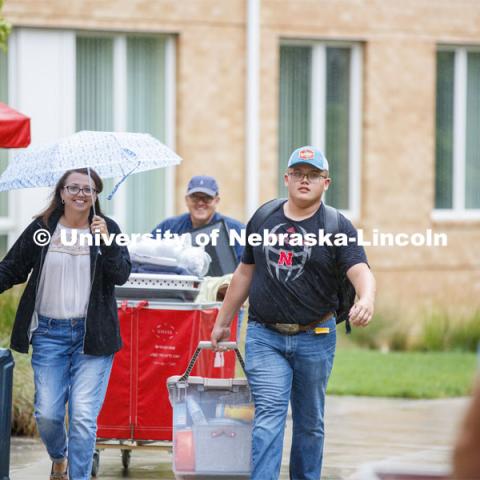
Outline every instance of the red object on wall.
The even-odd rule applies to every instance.
[[[2,103],[0,103],[0,148],[16,148],[27,147],[30,143],[30,118],[22,114]]]
[[[182,375],[200,340],[208,340],[218,312],[218,308],[198,309],[173,308],[164,304],[161,308],[149,307],[145,300],[134,307],[124,304],[118,310],[121,330],[124,347],[115,356],[105,402],[98,418],[97,438],[106,439],[118,439],[172,441],[172,410],[168,397],[166,382],[167,378],[174,375]],[[233,355],[225,356],[225,365],[221,368],[214,368],[214,353],[210,351],[203,351],[200,356],[191,374],[216,378],[230,378],[234,376],[235,366],[235,359]],[[236,332],[236,319],[232,327],[232,332]]]

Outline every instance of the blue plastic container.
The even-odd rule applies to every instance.
[[[14,367],[14,361],[10,350],[0,348],[0,480],[9,480],[10,450],[11,423],[12,401],[13,371]]]

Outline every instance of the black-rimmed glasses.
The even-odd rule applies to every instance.
[[[76,185],[68,185],[64,187],[70,195],[77,195],[81,192],[83,192],[85,196],[86,195],[90,196],[97,192],[96,189],[88,187],[80,187]]]
[[[321,174],[321,172],[317,171],[311,171],[307,173],[300,171],[294,170],[296,171],[289,172],[288,175],[292,178],[293,178],[295,182],[299,182],[304,180],[302,179],[306,177],[308,182],[314,183],[318,183],[321,179],[325,179],[329,177],[326,176]]]

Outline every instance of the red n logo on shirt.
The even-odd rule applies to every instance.
[[[292,266],[293,260],[293,252],[289,252],[282,250],[281,249],[278,264],[279,265],[283,265]]]

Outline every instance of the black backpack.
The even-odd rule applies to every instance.
[[[336,279],[338,287],[337,295],[339,302],[339,306],[336,312],[336,324],[345,321],[346,329],[347,334],[351,332],[351,328],[349,320],[349,312],[355,301],[356,293],[352,284],[346,275],[340,273],[337,268],[336,273]],[[251,218],[250,222],[253,232],[259,232],[261,227],[269,216],[279,209],[287,200],[286,199],[274,199],[260,206]],[[334,208],[324,204],[325,210],[325,225],[324,230],[325,234],[331,233],[333,238],[339,231],[339,212]],[[330,247],[335,260],[336,260],[336,246]]]

